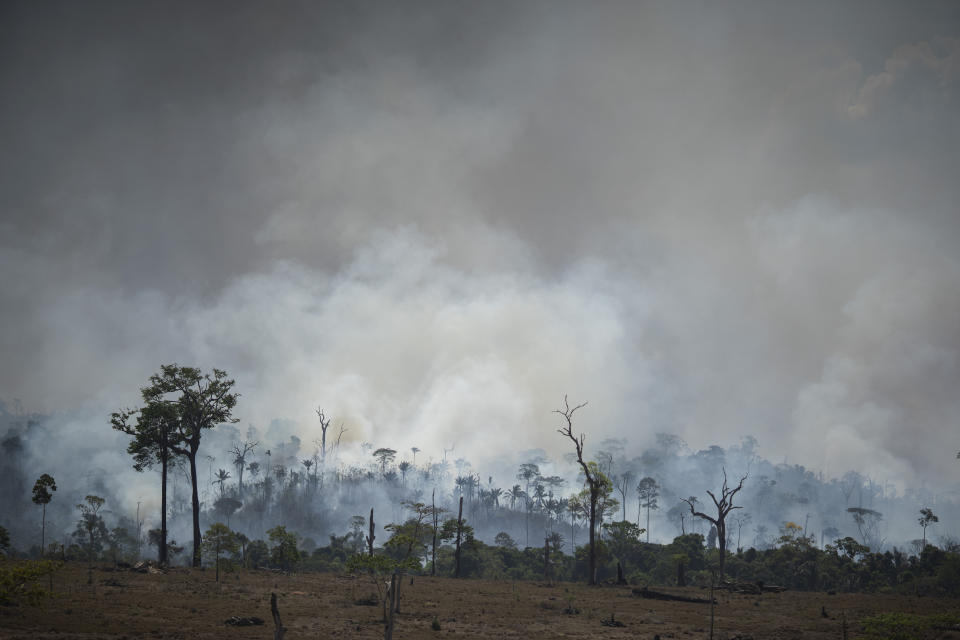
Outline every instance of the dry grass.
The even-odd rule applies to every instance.
[[[15,639],[52,638],[65,639],[190,638],[212,639],[273,638],[269,594],[276,591],[288,638],[379,638],[384,635],[380,607],[355,604],[377,591],[369,578],[329,574],[284,575],[265,571],[228,572],[218,587],[212,571],[176,569],[162,575],[95,569],[93,587],[87,585],[84,565],[68,565],[55,575],[55,597],[36,607],[0,607],[0,637]],[[654,638],[705,638],[709,631],[709,605],[651,601],[632,596],[630,588],[607,586],[591,588],[581,585],[416,577],[412,586],[405,580],[401,592],[401,613],[396,616],[395,638],[515,638]],[[719,594],[715,623],[716,637],[841,639],[841,616],[845,611],[852,639],[857,635],[860,618],[884,612],[935,613],[957,609],[958,601],[908,597],[788,592],[755,596]],[[233,616],[263,618],[265,626],[229,627],[224,621]],[[689,588],[669,591],[704,597],[703,589]],[[601,624],[612,615],[626,626],[612,627]],[[945,632],[944,638],[960,638],[960,633]],[[435,616],[441,630],[430,629]]]

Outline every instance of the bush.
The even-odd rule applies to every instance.
[[[40,603],[43,599],[51,595],[49,591],[40,586],[37,579],[52,572],[61,566],[59,563],[48,560],[40,560],[5,564],[0,567],[0,605],[19,605],[25,603],[33,605]]]

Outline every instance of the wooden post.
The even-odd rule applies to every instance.
[[[394,623],[394,614],[395,602],[398,602],[397,593],[397,588],[399,585],[398,575],[394,572],[391,577],[390,590],[388,595],[389,611],[385,633],[385,640],[392,640],[392,636]]]
[[[432,553],[431,576],[436,576],[436,558],[437,536],[437,532],[439,516],[435,504],[435,487],[432,493],[433,534],[432,539]]]
[[[715,574],[711,570],[711,578],[710,601],[710,640],[714,640],[714,611],[715,605],[714,590],[716,578]]]
[[[459,500],[458,525],[457,530],[457,534],[455,556],[455,577],[460,578],[460,564],[461,544],[462,522],[463,496],[461,496]]]
[[[544,557],[544,574],[545,580],[549,581],[550,577],[549,570],[549,538],[545,538]]]
[[[271,611],[275,626],[274,640],[282,640],[286,631],[282,624],[278,608],[276,593],[271,593]]]

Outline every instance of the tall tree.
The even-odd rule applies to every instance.
[[[525,544],[529,547],[529,517],[531,508],[533,503],[530,491],[530,485],[532,481],[540,476],[539,466],[534,463],[522,463],[519,468],[517,479],[523,479],[526,483],[526,488],[524,492],[526,512],[525,526],[526,536]]]
[[[381,477],[386,477],[386,465],[391,463],[395,458],[397,452],[395,450],[388,448],[379,448],[374,451],[372,455],[379,460],[381,467]]]
[[[621,520],[626,521],[626,514],[627,498],[626,494],[629,490],[629,487],[632,482],[634,475],[631,470],[626,470],[625,472],[613,478],[614,485],[621,496],[621,502],[623,511]]]
[[[397,466],[401,474],[401,480],[404,487],[406,482],[406,476],[412,467],[411,463],[407,461],[403,461]]]
[[[127,410],[116,412],[111,415],[111,423],[114,429],[133,436],[127,450],[134,460],[134,467],[139,473],[159,463],[161,470],[161,519],[160,538],[158,546],[158,562],[162,565],[168,564],[167,523],[167,490],[169,466],[174,456],[173,445],[179,437],[179,406],[159,401],[148,401],[144,408],[133,410]],[[129,420],[136,414],[136,424],[132,425]]]
[[[225,371],[214,368],[211,374],[203,374],[199,368],[185,367],[172,364],[161,366],[161,372],[151,376],[149,386],[142,389],[143,398],[149,403],[167,403],[176,406],[180,418],[177,422],[177,439],[170,447],[175,453],[186,456],[189,462],[192,491],[193,538],[193,566],[199,567],[201,563],[200,505],[198,488],[197,457],[203,431],[224,423],[234,423],[239,420],[231,416],[239,395],[231,391],[236,381],[229,379]]]
[[[881,542],[879,530],[880,522],[883,515],[879,512],[871,509],[860,507],[849,507],[847,510],[852,516],[858,528],[862,541],[864,545],[878,551]]]
[[[565,395],[563,409],[553,411],[563,416],[567,426],[557,429],[560,434],[569,438],[575,446],[577,460],[583,471],[589,492],[589,573],[588,584],[593,585],[597,584],[597,558],[595,541],[597,516],[597,506],[602,488],[603,481],[596,471],[596,467],[592,468],[584,459],[583,450],[585,438],[584,434],[574,435],[572,428],[574,412],[587,405],[586,401],[571,408]]]
[[[218,522],[210,526],[205,534],[203,544],[204,549],[214,554],[216,565],[216,581],[220,583],[220,569],[221,555],[224,553],[234,554],[241,549],[236,533],[230,530],[229,526]]]
[[[104,498],[94,495],[87,495],[82,503],[76,504],[82,518],[77,522],[77,527],[73,535],[79,540],[83,541],[85,537],[88,554],[88,584],[92,584],[92,570],[94,554],[101,550],[103,541],[108,537],[107,529],[102,517],[98,514],[105,502]]]
[[[523,489],[519,484],[515,484],[507,493],[510,499],[510,509],[515,510],[517,501],[522,500],[526,495]]]
[[[649,543],[650,533],[650,510],[658,508],[657,498],[659,497],[659,486],[655,479],[651,477],[644,477],[638,484],[637,489],[639,500],[638,508],[646,508],[646,529],[647,543]]]
[[[723,581],[725,564],[726,542],[726,517],[731,511],[742,507],[733,505],[734,496],[742,489],[747,476],[743,476],[736,487],[729,487],[726,472],[723,468],[723,483],[721,489],[721,498],[718,500],[714,493],[708,490],[706,493],[711,497],[717,510],[717,517],[712,517],[695,509],[695,498],[683,499],[689,506],[692,515],[710,522],[716,527],[720,554],[719,565],[719,578]]]
[[[44,473],[36,480],[33,490],[32,501],[42,506],[42,527],[40,553],[41,557],[45,554],[45,506],[52,501],[52,492],[56,492],[57,488],[54,478],[48,474]]]
[[[926,528],[932,524],[938,522],[939,518],[933,512],[931,508],[922,508],[920,511],[921,516],[918,520],[918,524],[922,527],[923,534],[922,543],[922,549],[926,549]]]

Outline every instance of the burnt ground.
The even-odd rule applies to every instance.
[[[239,571],[225,574],[219,586],[212,571],[177,568],[161,575],[100,567],[93,571],[93,586],[87,585],[86,566],[72,563],[56,572],[53,597],[36,606],[0,607],[0,638],[112,639],[215,639],[272,638],[274,629],[270,609],[270,593],[276,591],[287,640],[302,638],[383,638],[382,608],[362,603],[377,592],[371,578],[317,573],[287,575],[265,571]],[[401,613],[396,615],[394,638],[654,638],[708,638],[711,607],[706,604],[656,601],[634,596],[630,587],[522,582],[416,577],[412,586],[406,578],[401,589]],[[741,595],[718,592],[715,620],[716,638],[841,639],[844,615],[848,623],[850,639],[858,635],[861,618],[883,612],[942,613],[960,609],[959,601],[907,596],[789,592]],[[236,627],[224,623],[233,617],[261,617],[263,626]],[[708,590],[692,587],[658,590],[702,598],[708,596]],[[944,631],[938,637],[960,639],[960,632]],[[611,615],[625,626],[605,626]],[[441,630],[430,628],[435,618]]]

